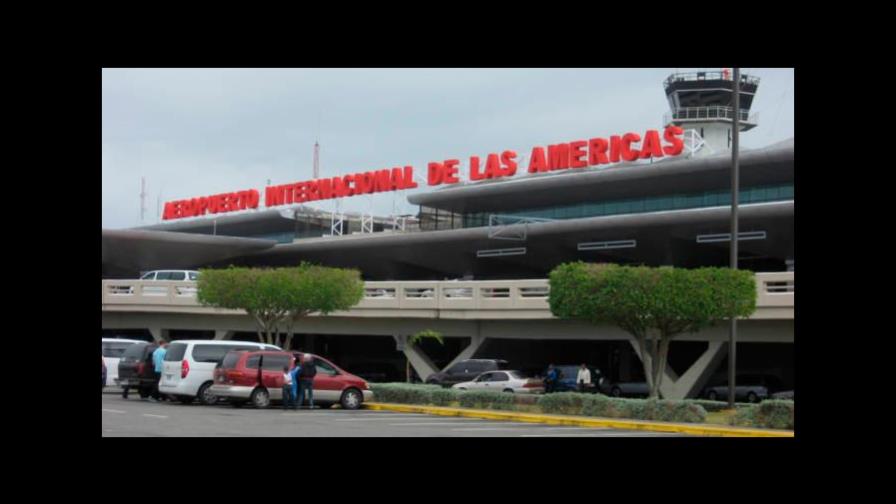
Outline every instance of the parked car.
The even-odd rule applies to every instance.
[[[161,393],[172,395],[184,404],[192,403],[197,398],[204,404],[208,405],[216,403],[217,399],[210,391],[213,381],[213,374],[216,366],[230,350],[271,350],[280,351],[280,347],[254,342],[211,340],[177,340],[168,345],[163,364],[163,370],[159,387]]]
[[[164,280],[171,281],[196,281],[200,272],[192,270],[156,270],[147,272],[140,276],[140,280],[156,280],[160,281]]]
[[[645,397],[649,396],[649,385],[645,382],[609,382],[605,379],[603,383],[599,388],[602,393],[615,397]]]
[[[445,370],[431,375],[426,380],[426,384],[436,384],[448,387],[458,383],[471,381],[484,372],[498,370],[506,370],[508,367],[508,362],[504,360],[494,359],[467,359],[456,363]]]
[[[118,375],[114,382],[122,388],[122,397],[128,398],[130,388],[137,389],[141,398],[146,398],[150,396],[157,382],[153,368],[152,353],[159,346],[154,343],[141,341],[127,347],[118,363]]]
[[[775,392],[782,389],[780,379],[771,375],[751,374],[736,377],[735,396],[735,400],[744,400],[753,403],[769,398],[771,392]],[[727,400],[729,392],[728,383],[724,383],[709,387],[704,390],[702,396],[710,400]],[[718,383],[722,380],[721,378],[715,381]]]
[[[107,370],[105,385],[113,385],[118,376],[118,365],[121,358],[127,348],[136,343],[146,342],[141,340],[118,338],[102,338],[102,353]]]
[[[105,358],[101,356],[102,364],[102,388],[105,388],[106,384],[107,372],[107,368],[105,362]]]
[[[556,391],[560,392],[565,391],[578,391],[577,377],[581,365],[558,365],[554,367],[561,373],[557,384]],[[600,386],[604,379],[600,370],[597,367],[587,366],[591,374],[591,383],[586,386],[585,392],[592,393],[596,393],[600,391]]]
[[[539,393],[544,393],[544,384],[542,380],[537,378],[533,378],[522,372],[517,370],[504,370],[500,371],[490,371],[481,374],[471,381],[458,383],[452,386],[453,389],[466,390],[493,390],[514,393],[526,393],[530,394]]]
[[[210,392],[216,396],[228,398],[231,404],[238,407],[248,402],[259,408],[268,408],[273,401],[282,401],[283,367],[293,367],[297,358],[302,359],[305,354],[285,351],[252,351],[234,350],[227,353],[220,366],[214,370],[214,383]],[[345,409],[357,409],[366,400],[372,399],[373,395],[366,381],[340,368],[331,362],[319,356],[312,354],[317,371],[313,383],[314,402],[322,407],[326,408],[338,403]]]
[[[794,400],[794,392],[795,391],[791,390],[784,391],[778,392],[771,394],[771,399],[779,399]]]

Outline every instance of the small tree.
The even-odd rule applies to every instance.
[[[696,332],[717,322],[732,317],[747,317],[755,311],[756,293],[753,272],[720,268],[703,268],[691,270],[670,267],[650,268],[576,262],[560,265],[551,272],[549,301],[552,311],[557,317],[582,319],[594,323],[608,323],[616,325],[632,335],[638,343],[651,398],[658,397],[667,360],[670,343],[675,336],[687,332]]]
[[[363,296],[363,284],[358,271],[317,266],[304,263],[297,267],[260,269],[250,268],[204,269],[199,271],[197,299],[205,305],[229,309],[245,310],[257,323],[259,340],[271,344],[279,344],[279,326],[286,324],[288,333],[284,348],[288,349],[291,342],[293,325],[300,318],[314,312],[326,314],[336,310],[348,309],[359,302]]]
[[[406,343],[407,346],[410,347],[417,344],[424,339],[433,339],[439,342],[439,344],[444,344],[443,335],[437,331],[428,329],[419,332],[409,337]],[[406,357],[406,382],[410,384],[410,361]]]

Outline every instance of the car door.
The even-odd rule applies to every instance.
[[[493,372],[489,382],[490,390],[502,391],[508,388],[513,388],[510,382],[510,378],[506,372]]]
[[[489,372],[481,374],[473,380],[468,389],[475,390],[486,390],[490,388],[490,383],[491,377],[493,373]]]
[[[313,385],[314,397],[316,401],[318,400],[326,402],[336,402],[340,400],[342,389],[344,384],[340,378],[340,374],[333,364],[319,357],[315,357],[315,364],[317,372],[314,379]]]
[[[264,352],[261,365],[262,379],[262,384],[268,391],[272,400],[282,400],[283,368],[289,365],[290,356],[285,354],[265,353]]]

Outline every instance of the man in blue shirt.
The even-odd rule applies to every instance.
[[[166,341],[162,341],[157,349],[153,351],[152,358],[154,370],[154,377],[155,381],[154,385],[152,398],[157,401],[162,399],[158,386],[163,368],[163,363],[167,350],[168,343]]]

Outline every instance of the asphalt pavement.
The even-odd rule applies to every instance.
[[[681,436],[680,434],[613,429],[564,426],[407,413],[365,410],[343,410],[338,408],[290,411],[274,408],[260,410],[249,407],[235,408],[227,404],[210,406],[141,400],[137,394],[131,394],[129,399],[124,399],[118,394],[108,391],[102,395],[102,433],[103,437],[160,436],[178,436],[199,437],[224,436],[257,437],[262,436],[289,437],[671,437]]]

